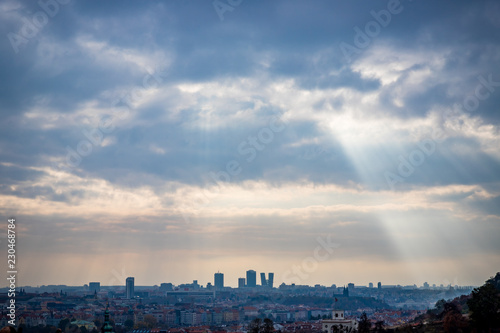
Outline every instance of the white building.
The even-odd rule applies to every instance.
[[[352,332],[357,330],[358,324],[356,320],[352,319],[346,319],[343,310],[332,310],[332,319],[322,320],[322,330],[324,333],[345,332]]]

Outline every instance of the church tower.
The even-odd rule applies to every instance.
[[[104,324],[101,330],[104,333],[114,333],[113,328],[111,325],[109,321],[109,311],[108,306],[107,304],[106,309],[104,315],[105,316],[104,323]]]

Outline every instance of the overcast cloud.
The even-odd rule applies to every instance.
[[[116,272],[136,277],[136,285],[188,282],[196,278],[202,283],[212,282],[214,271],[225,272],[227,284],[234,286],[247,269],[276,273],[276,283],[291,282],[284,273],[313,254],[318,238],[329,235],[340,246],[300,283],[307,284],[358,283],[416,284],[454,282],[479,285],[498,270],[500,259],[500,4],[496,1],[438,1],[409,0],[339,1],[258,0],[228,1],[81,1],[43,0],[39,2],[6,0],[0,4],[0,209],[5,222],[10,215],[18,219],[19,285],[65,284],[78,286],[93,280],[105,284],[123,284]]]

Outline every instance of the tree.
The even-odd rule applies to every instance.
[[[384,328],[384,324],[385,324],[383,320],[382,320],[375,322],[375,330],[377,333],[381,333],[385,331]]]
[[[445,332],[448,333],[456,333],[464,331],[468,326],[468,323],[466,319],[457,311],[458,312],[453,311],[450,311],[445,314],[443,322],[443,327]]]
[[[435,314],[439,315],[440,314],[444,311],[444,307],[447,302],[443,299],[437,301],[435,305],[435,310],[436,310]]]
[[[129,330],[132,329],[134,325],[134,321],[130,319],[128,319],[124,322],[124,326]]]
[[[266,318],[264,320],[263,326],[261,332],[266,333],[270,333],[274,331],[274,327],[272,319]]]
[[[149,314],[144,316],[144,321],[146,324],[147,328],[154,328],[157,324],[157,320],[153,315],[149,315]]]
[[[135,328],[138,329],[146,329],[147,327],[147,323],[143,321],[138,321],[140,322],[136,323]]]
[[[58,329],[59,328],[63,331],[65,331],[67,325],[68,326],[70,324],[70,320],[67,318],[65,318],[61,320],[60,321],[58,325]]]
[[[80,331],[77,325],[73,324],[69,324],[69,325],[66,330],[65,333],[80,333]]]
[[[262,322],[260,318],[255,318],[249,325],[248,333],[258,333],[260,332],[260,328],[261,322]]]
[[[360,320],[358,326],[358,332],[361,333],[367,333],[369,332],[371,327],[371,323],[367,316],[368,315],[364,312],[363,312],[360,318]]]
[[[469,299],[467,303],[469,307],[471,322],[472,320],[472,326],[480,332],[485,332],[494,328],[500,328],[500,300],[499,291],[494,284],[487,282],[482,286],[473,290],[471,299]]]
[[[487,283],[492,284],[499,292],[500,290],[500,272],[498,272],[495,277],[493,277],[488,280],[487,279]]]
[[[256,318],[249,324],[248,333],[270,333],[274,331],[274,327],[272,319],[266,318],[262,321],[260,318]]]

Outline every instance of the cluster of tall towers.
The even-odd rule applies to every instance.
[[[257,287],[257,275],[255,270],[248,270],[246,273],[246,278],[238,278],[238,288],[249,287]],[[274,273],[269,273],[266,280],[266,273],[260,273],[261,279],[261,286],[273,288],[274,282]],[[224,274],[219,272],[214,274],[214,284],[215,288],[220,289],[224,288]]]
[[[261,273],[261,285],[263,286],[267,286],[273,288],[274,278],[274,273],[268,273],[268,278],[266,281],[265,273]]]

